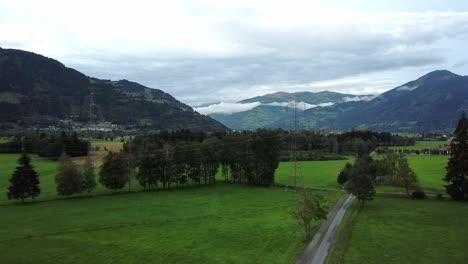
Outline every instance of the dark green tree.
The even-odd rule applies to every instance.
[[[33,167],[31,163],[31,159],[27,153],[23,152],[19,158],[18,161],[19,166],[17,166],[10,180],[10,187],[9,185],[7,196],[9,200],[13,199],[17,200],[20,199],[23,203],[25,198],[33,198],[33,199],[39,195],[41,191],[40,188],[39,176]]]
[[[357,198],[361,206],[364,205],[365,201],[374,199],[375,194],[375,190],[373,184],[372,176],[372,172],[369,159],[365,156],[361,157],[358,157],[352,169],[346,184],[346,190]]]
[[[319,220],[327,218],[327,211],[322,203],[322,199],[318,196],[314,195],[311,189],[307,188],[300,193],[296,203],[296,205],[292,212],[293,217],[297,220],[299,224],[303,225],[305,234],[305,241],[310,240],[312,235],[311,232],[311,224],[312,220]]]
[[[147,155],[142,158],[142,159],[139,165],[139,169],[138,173],[136,177],[141,186],[146,190],[151,190],[152,188],[156,188],[157,186],[158,181],[161,177],[158,170],[157,169],[158,164],[157,163],[157,159],[148,155]]]
[[[458,124],[454,132],[454,137],[450,145],[450,149],[451,151],[448,163],[446,177],[443,179],[449,184],[445,185],[446,191],[453,199],[457,200],[468,199],[468,120],[464,112],[463,112],[458,122]]]
[[[99,182],[107,188],[112,190],[115,192],[116,190],[121,189],[127,184],[129,171],[126,155],[122,152],[117,153],[110,151],[104,158],[99,175]]]
[[[60,158],[57,173],[55,177],[56,188],[58,195],[71,195],[76,193],[80,193],[84,190],[82,173],[81,174],[76,165],[70,158],[67,154],[63,153]]]
[[[345,166],[340,172],[337,178],[337,182],[340,184],[345,184],[347,182],[352,169],[352,165],[351,164],[347,162]]]

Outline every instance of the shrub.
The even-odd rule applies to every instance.
[[[425,199],[426,197],[426,195],[424,191],[420,190],[415,190],[417,191],[413,191],[412,194],[413,198],[418,199]]]
[[[443,195],[441,194],[437,194],[436,197],[437,200],[442,200],[443,199]]]

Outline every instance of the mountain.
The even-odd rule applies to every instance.
[[[285,118],[280,119],[273,123],[267,126],[270,128],[274,128],[293,129],[295,125],[299,129],[308,129],[315,128],[333,130],[337,129],[339,126],[336,121],[337,117],[341,114],[350,111],[363,105],[367,102],[365,101],[350,101],[335,104],[331,106],[327,106],[314,108],[303,111],[297,113],[296,118],[291,115]]]
[[[287,103],[293,101],[298,102],[302,102],[310,104],[318,104],[330,102],[336,102],[348,99],[354,98],[357,96],[350,94],[345,94],[327,91],[315,92],[317,93],[309,92],[298,92],[294,93],[278,92],[261,96],[251,98],[240,101],[237,103],[249,103],[258,102],[263,104],[274,103]]]
[[[333,130],[368,129],[379,131],[402,132],[442,132],[453,131],[461,111],[468,111],[468,76],[461,76],[446,70],[437,70],[388,91],[376,97],[365,96],[357,97],[353,95],[335,93],[326,91],[318,93],[291,93],[280,92],[252,98],[238,102],[245,103],[259,102],[263,104],[248,111],[228,115],[224,114],[211,114],[211,116],[229,127],[239,129],[253,129],[258,127],[281,128],[290,129],[294,127],[294,110],[287,111],[285,105],[290,101],[303,102],[319,106],[296,112],[296,127],[301,128],[309,128]],[[332,106],[320,106],[326,102],[332,102]],[[300,110],[301,103],[297,106]]]
[[[219,121],[228,127],[233,129],[250,130],[263,127],[287,127],[289,122],[294,116],[294,102],[296,102],[297,114],[307,108],[316,107],[323,105],[329,105],[341,102],[351,101],[365,99],[370,95],[358,96],[350,94],[344,94],[326,91],[320,92],[301,92],[293,93],[279,92],[251,98],[237,102],[240,104],[255,103],[260,103],[260,105],[246,111],[231,114],[217,113],[208,114],[209,116]]]
[[[247,111],[230,114],[215,113],[208,115],[218,121],[219,121],[228,127],[233,129],[248,130],[252,130],[257,128],[268,127],[273,123],[286,118],[292,115],[292,110],[286,107],[266,105],[260,105]]]
[[[338,115],[336,122],[339,124],[340,128],[362,127],[377,130],[413,132],[448,131],[452,131],[454,128],[462,110],[468,111],[468,77],[457,75],[445,70],[439,70],[427,74],[416,80],[395,88],[379,96],[360,107]]]
[[[399,86],[380,95],[369,101],[343,103],[328,107],[310,109],[300,113],[298,120],[299,127],[304,128],[309,127],[339,130],[357,128],[395,132],[418,132],[453,131],[460,114],[462,110],[468,111],[468,77],[455,74],[445,70],[438,70],[427,74],[415,80]],[[280,120],[274,125],[286,123]]]
[[[10,125],[18,125],[22,127],[54,125],[65,120],[81,123],[87,123],[91,121],[108,122],[125,127],[134,127],[156,129],[193,128],[211,130],[226,130],[225,126],[209,117],[201,115],[188,106],[180,102],[170,95],[160,90],[149,88],[137,83],[126,80],[114,81],[97,79],[87,76],[52,59],[30,52],[20,50],[0,48],[0,121],[3,127]]]

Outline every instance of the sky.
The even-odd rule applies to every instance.
[[[243,99],[274,92],[318,91],[327,90],[359,95],[378,94],[417,78],[433,70],[446,69],[461,75],[468,75],[468,1],[448,0],[441,1],[407,0],[378,1],[372,0],[344,1],[340,0],[310,1],[256,1],[252,0],[223,1],[219,0],[205,1],[114,1],[43,1],[0,0],[0,47],[27,50],[53,58],[90,76],[105,79],[128,79],[169,93],[181,101],[190,105],[221,101],[228,105]]]

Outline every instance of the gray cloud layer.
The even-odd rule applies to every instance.
[[[233,101],[281,90],[288,92],[330,90],[359,94],[375,94],[397,86],[430,70],[452,67],[456,70],[467,70],[467,56],[462,43],[466,43],[468,35],[468,12],[448,12],[444,11],[403,13],[394,11],[362,12],[342,10],[335,12],[335,6],[318,4],[302,7],[300,3],[268,8],[261,2],[243,2],[225,7],[215,2],[191,5],[186,2],[175,1],[175,5],[158,3],[153,6],[139,3],[132,5],[114,4],[115,10],[104,4],[97,4],[91,12],[85,8],[71,11],[57,10],[52,14],[39,5],[28,10],[10,3],[4,3],[5,9],[0,12],[0,46],[26,49],[59,59],[67,65],[94,77],[116,79],[129,79],[169,92],[186,103],[195,104],[211,101]],[[57,8],[66,8],[56,2]],[[36,16],[42,10],[45,16]],[[59,16],[54,14],[61,11],[65,13]],[[84,20],[80,11],[87,14]]]

